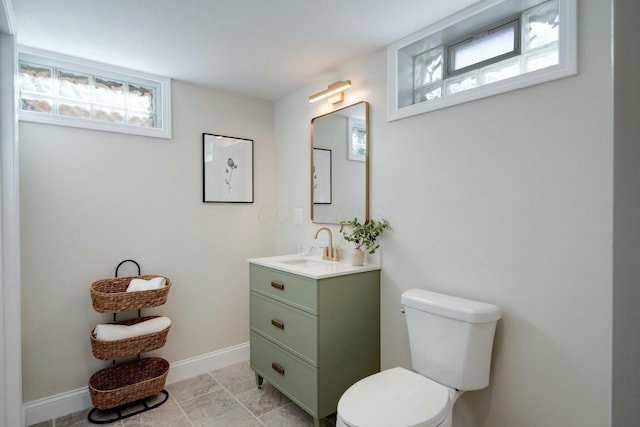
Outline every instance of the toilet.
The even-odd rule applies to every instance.
[[[337,427],[451,427],[453,406],[463,392],[485,388],[489,383],[491,357],[496,324],[501,314],[498,306],[420,289],[410,289],[401,295],[402,310],[406,317],[413,371],[400,367],[389,369],[364,378],[347,389],[338,402]]]

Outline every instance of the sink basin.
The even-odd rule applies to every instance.
[[[323,260],[320,257],[292,255],[283,255],[279,256],[248,259],[250,263],[278,270],[296,274],[316,279],[345,275],[380,269],[379,265],[366,264],[363,266],[352,266],[348,260],[333,261]]]
[[[330,262],[323,261],[314,259],[302,258],[295,258],[293,259],[289,259],[281,260],[280,262],[291,265],[294,265],[303,268],[308,268],[310,269],[321,268],[319,269],[331,267]]]

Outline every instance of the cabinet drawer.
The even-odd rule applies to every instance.
[[[317,314],[317,300],[316,281],[287,273],[255,265],[251,265],[250,270],[250,282],[251,290],[267,295],[273,298],[314,314]]]
[[[257,331],[268,337],[314,366],[317,366],[317,317],[273,300],[259,294],[252,292],[250,296],[250,325],[252,330]]]
[[[317,397],[317,369],[307,364],[300,359],[254,332],[251,332],[250,355],[251,367],[273,385],[297,403],[312,415],[317,415]]]

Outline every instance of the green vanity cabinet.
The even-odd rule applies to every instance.
[[[314,417],[316,426],[324,425],[325,418],[336,411],[339,398],[347,388],[360,379],[380,371],[380,270],[365,271],[316,279],[250,263],[250,349],[251,367],[255,371],[258,385],[265,379]]]

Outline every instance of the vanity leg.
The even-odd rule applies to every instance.
[[[257,387],[259,389],[263,388],[262,387],[263,381],[263,377],[261,376],[256,372],[255,374]]]
[[[314,418],[314,427],[326,427],[326,417],[320,419]]]

